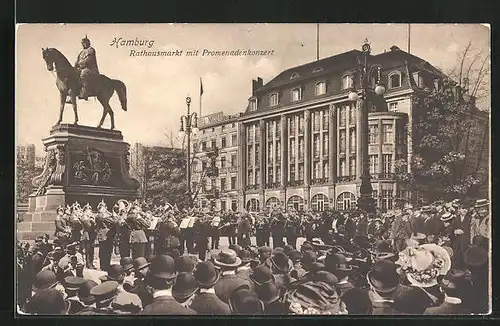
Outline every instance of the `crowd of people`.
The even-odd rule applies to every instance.
[[[26,314],[73,314],[77,315],[128,314],[162,315],[299,314],[398,315],[413,314],[480,314],[489,312],[489,246],[490,228],[489,203],[487,199],[467,200],[458,199],[448,202],[441,201],[418,207],[400,202],[389,212],[368,214],[361,210],[343,211],[305,212],[275,207],[256,212],[218,212],[197,207],[181,210],[169,204],[151,207],[138,202],[118,201],[110,212],[103,200],[95,212],[89,204],[82,207],[77,203],[58,210],[54,237],[47,235],[38,237],[34,244],[19,242],[17,254],[17,294],[18,312]],[[103,274],[98,280],[87,278],[85,270],[94,270],[94,246],[98,247],[98,265]],[[121,257],[119,263],[111,263],[113,252]],[[220,238],[226,236],[229,246],[220,246]]]

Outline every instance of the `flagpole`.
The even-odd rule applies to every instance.
[[[411,34],[411,30],[410,30],[411,28],[409,23],[408,25],[408,39],[407,52],[410,53],[410,48]]]
[[[316,37],[317,35],[317,45],[316,50],[317,48],[317,54],[316,59],[318,62],[319,58],[319,22],[316,26],[317,31],[316,35],[317,33]]]
[[[199,109],[199,115],[201,119],[202,113],[202,101],[203,89],[202,80],[200,76],[200,92]]]

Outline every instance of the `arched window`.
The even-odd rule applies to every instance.
[[[329,201],[327,196],[323,194],[318,194],[314,196],[313,195],[311,202],[311,207],[313,211],[323,211],[328,209],[329,205]]]
[[[326,82],[322,81],[321,81],[317,83],[316,84],[316,95],[322,95],[326,93]]]
[[[304,199],[296,194],[288,199],[288,208],[292,208],[298,211],[303,211],[304,209]]]
[[[297,88],[292,89],[292,101],[298,101],[302,99],[302,89],[301,87],[297,87]]]
[[[266,202],[266,207],[271,208],[273,208],[280,205],[280,200],[276,197],[270,197]]]
[[[299,77],[299,74],[297,73],[293,73],[290,78],[291,79],[293,79]]]
[[[254,212],[254,211],[258,211],[260,206],[259,204],[259,200],[252,198],[247,203],[247,211]]]
[[[352,88],[354,84],[353,81],[353,76],[351,75],[344,75],[342,78],[342,88],[340,89],[347,89]]]
[[[337,210],[346,210],[355,209],[356,207],[356,197],[353,193],[349,192],[342,192],[337,198]]]
[[[388,75],[389,82],[389,88],[396,88],[401,86],[401,73],[399,72],[394,72]]]

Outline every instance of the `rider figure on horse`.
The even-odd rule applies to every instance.
[[[89,39],[85,36],[81,42],[83,49],[79,54],[75,63],[75,67],[79,73],[82,85],[80,93],[79,98],[83,99],[88,100],[88,88],[89,82],[95,81],[95,77],[99,76],[99,72],[97,64],[95,48],[91,47],[91,43]]]

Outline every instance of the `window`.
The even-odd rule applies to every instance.
[[[350,192],[342,192],[337,198],[337,210],[348,210],[355,209],[356,207],[356,198],[354,194]]]
[[[288,201],[287,205],[289,209],[294,209],[297,211],[302,211],[304,208],[304,199],[296,194],[288,199]]]
[[[315,131],[319,131],[320,129],[320,112],[314,112],[313,115],[313,130]]]
[[[225,200],[221,200],[221,211],[226,211],[226,202]]]
[[[314,162],[314,178],[317,179],[321,178],[320,172],[321,173],[320,163],[318,162]]]
[[[291,117],[290,119],[289,117],[289,130],[290,136],[294,135],[295,133],[295,117]]]
[[[323,156],[327,156],[329,153],[329,140],[328,135],[326,132],[323,136]]]
[[[275,134],[276,138],[279,138],[281,136],[280,123],[279,121],[276,121],[275,128]]]
[[[328,110],[324,110],[323,113],[322,120],[323,126],[323,130],[328,131],[329,129],[329,115]]]
[[[379,133],[377,124],[373,124],[375,125],[369,125],[369,144],[378,144],[379,140],[379,138],[378,133]]]
[[[340,145],[340,153],[345,153],[346,149],[346,130],[341,130],[339,131]]]
[[[398,102],[393,102],[389,103],[389,111],[392,112],[398,112]]]
[[[237,211],[238,207],[237,208],[238,204],[237,206],[237,200],[232,200],[231,203],[231,210],[233,211]]]
[[[313,146],[313,154],[314,158],[319,158],[320,154],[320,142],[319,135],[314,135]]]
[[[234,177],[231,177],[231,189],[235,189],[237,188],[236,185],[236,177],[232,176]]]
[[[280,200],[276,197],[270,197],[266,202],[266,206],[269,208],[273,208],[280,205]]]
[[[295,138],[294,138],[290,140],[290,156],[292,160],[295,160],[296,156],[296,143]]]
[[[391,190],[382,190],[382,194],[381,203],[382,209],[389,210],[391,210],[393,207],[393,191]]]
[[[323,162],[323,178],[328,178],[329,174],[329,166],[328,162]]]
[[[211,148],[212,150],[216,148],[216,140],[214,139],[215,140],[211,140]]]
[[[258,211],[259,209],[260,204],[258,200],[254,198],[251,198],[247,203],[247,211],[254,212],[254,211]]]
[[[389,75],[389,88],[396,88],[401,86],[401,73],[399,72],[395,72]]]
[[[304,131],[304,116],[302,115],[300,116],[299,117],[299,133],[303,133]]]
[[[417,71],[418,72],[414,72],[412,75],[416,86],[420,88],[424,88],[425,86],[423,78],[421,73]]]
[[[352,176],[356,176],[356,160],[355,158],[351,158],[349,162],[349,175]]]
[[[356,132],[355,128],[351,128],[349,131],[349,144],[350,152],[355,152],[356,150]]]
[[[276,171],[276,175],[275,178],[276,182],[280,182],[281,178],[281,169],[278,168]]]
[[[339,125],[341,126],[345,126],[346,124],[346,113],[347,107],[340,107],[339,110]]]
[[[268,168],[267,181],[269,183],[273,183],[273,168],[271,167]]]
[[[356,106],[352,105],[349,109],[349,124],[356,124]]]
[[[274,106],[278,105],[278,94],[276,93],[269,95],[269,106]]]
[[[220,187],[221,191],[225,191],[226,189],[226,180],[225,178],[221,178],[220,180],[221,184]]]
[[[252,111],[256,111],[257,109],[257,99],[251,99],[249,102],[249,110]]]
[[[378,155],[369,155],[370,173],[371,174],[378,174]]]
[[[292,101],[298,101],[302,99],[302,89],[300,88],[294,88],[292,91]]]
[[[272,163],[273,159],[273,155],[272,151],[273,149],[273,145],[272,143],[268,143],[267,155],[267,159],[268,163]]]
[[[201,144],[202,151],[206,151],[207,149],[207,145],[205,141],[202,141]]]
[[[304,139],[305,138],[301,137],[299,139],[299,159],[302,158],[303,158],[304,154]]]
[[[295,165],[293,164],[294,165],[290,165],[290,181],[295,181],[296,179],[295,169]]]
[[[247,142],[253,142],[253,131],[252,133],[253,126],[249,126],[248,128],[247,126]]]
[[[340,89],[348,89],[353,87],[353,77],[350,75],[344,75],[342,78],[342,88]]]
[[[383,168],[382,173],[387,174],[392,173],[392,154],[383,154],[382,159],[383,165],[382,170]]]
[[[234,167],[237,165],[236,159],[236,155],[232,154],[231,157],[231,166]]]
[[[214,178],[212,179],[211,180],[211,189],[216,189],[216,179]]]
[[[231,135],[231,146],[237,146],[237,135],[233,134],[235,135]]]
[[[221,131],[222,133],[225,129],[225,127],[223,124],[221,127]]]
[[[249,166],[253,166],[253,149],[252,145],[249,145],[247,151],[247,162]]]
[[[387,144],[391,144],[394,142],[393,135],[393,125],[391,124],[384,124],[383,127],[383,143]]]
[[[329,201],[327,196],[323,194],[316,194],[311,200],[311,207],[313,211],[323,211],[328,209]]]
[[[260,148],[259,144],[256,144],[255,147],[255,164],[258,166],[260,163],[259,146]]]
[[[225,168],[226,166],[226,158],[227,157],[223,156],[221,158],[221,168]]]
[[[324,82],[318,82],[316,85],[316,95],[324,95],[326,92],[326,83]]]
[[[221,148],[225,148],[226,146],[226,137],[222,137],[221,140]]]
[[[204,161],[202,163],[202,171],[205,171],[207,167],[207,163],[208,162]]]
[[[257,169],[256,171],[255,184],[258,185],[260,184],[260,170]]]
[[[339,167],[340,167],[339,171],[339,175],[342,177],[342,176],[346,176],[346,160],[345,158],[341,158],[339,161]]]
[[[304,179],[304,164],[299,164],[298,170],[299,172],[298,180],[299,180],[303,181]]]
[[[281,158],[281,145],[279,141],[278,140],[275,144],[276,148],[275,150],[276,160],[275,159],[276,164],[280,164]]]

